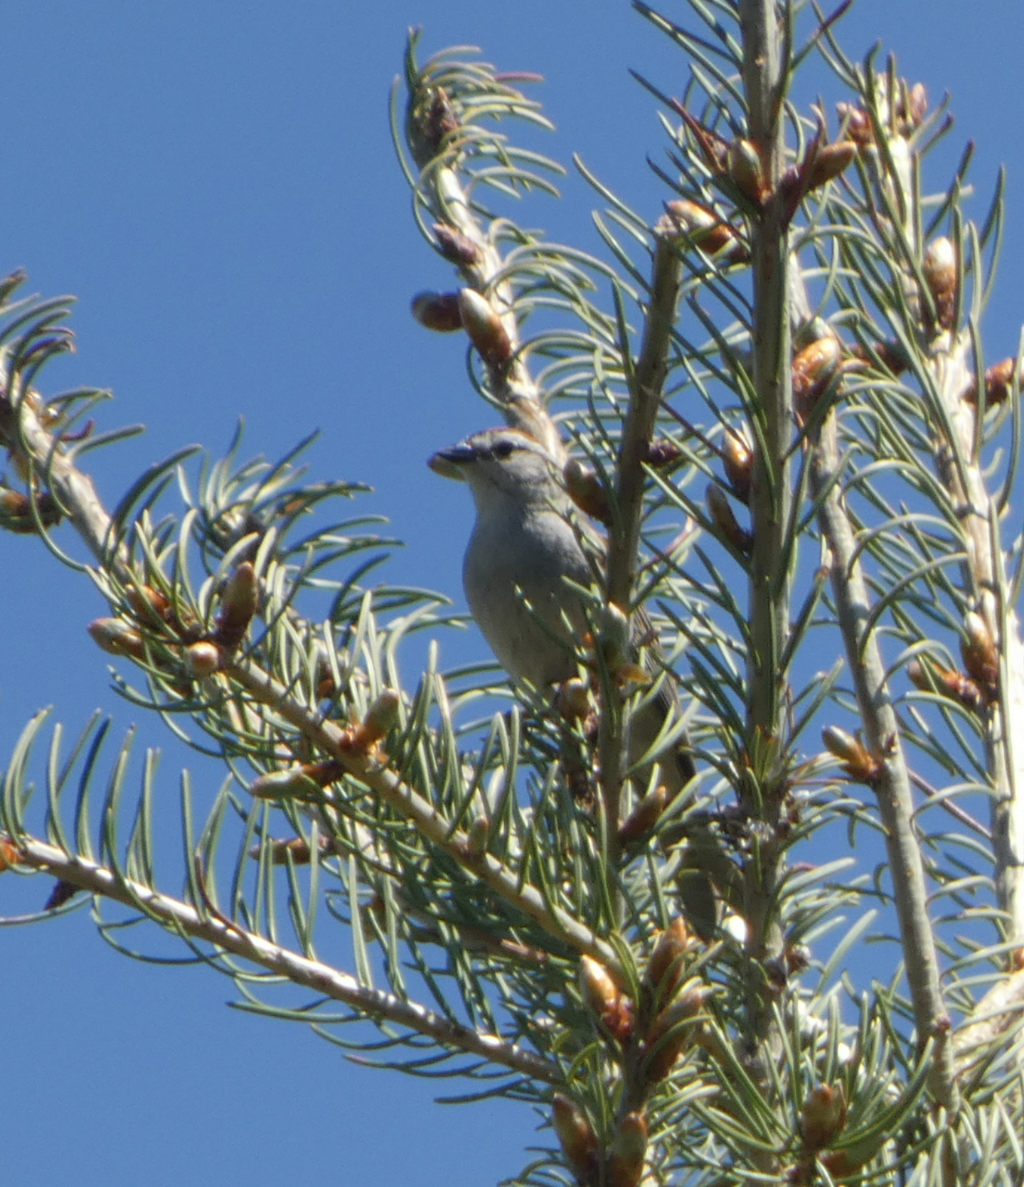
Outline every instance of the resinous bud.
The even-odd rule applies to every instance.
[[[805,1099],[799,1120],[800,1133],[806,1147],[814,1152],[830,1145],[846,1125],[847,1106],[842,1084],[838,1082],[833,1085],[819,1084],[812,1088]]]
[[[214,640],[227,650],[234,650],[241,642],[257,610],[258,596],[258,578],[251,562],[246,561],[236,567],[228,579],[221,597],[221,606]]]
[[[101,618],[93,621],[88,625],[88,632],[100,648],[109,654],[141,660],[145,657],[145,650],[141,634],[130,624],[121,618]]]
[[[580,1182],[588,1182],[596,1169],[598,1153],[598,1141],[592,1126],[580,1108],[570,1098],[557,1093],[552,1099],[552,1124],[566,1158]]]
[[[643,1176],[648,1139],[648,1125],[642,1112],[634,1111],[626,1114],[617,1127],[608,1155],[606,1180],[609,1187],[638,1187]]]
[[[212,641],[200,640],[188,646],[184,653],[185,664],[190,675],[196,678],[208,677],[216,672],[223,666],[224,652],[222,648]]]
[[[567,492],[572,500],[586,515],[607,526],[611,523],[612,515],[607,492],[592,469],[576,458],[571,458],[566,462],[563,472]]]
[[[458,293],[422,292],[412,298],[411,309],[414,319],[423,326],[436,332],[446,333],[461,330],[463,326]]]
[[[500,318],[488,300],[474,289],[464,288],[459,291],[458,300],[462,323],[473,344],[488,365],[497,368],[504,367],[511,359],[513,352],[511,340]]]

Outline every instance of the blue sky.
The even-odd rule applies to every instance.
[[[427,52],[452,43],[479,44],[502,68],[538,70],[549,80],[539,93],[560,130],[544,148],[568,164],[573,150],[635,206],[656,213],[661,196],[643,161],[662,150],[653,103],[626,74],[633,65],[671,92],[685,80],[682,60],[624,2],[379,0],[373,4],[191,0],[170,4],[121,0],[8,0],[2,15],[0,274],[24,264],[35,292],[77,294],[78,353],[51,369],[47,391],[88,383],[114,389],[101,428],[144,421],[148,434],[95,457],[101,490],[111,503],[142,468],[190,441],[223,450],[241,413],[246,415],[248,452],[275,455],[316,427],[324,434],[310,455],[313,477],[367,480],[377,488],[371,503],[409,544],[389,571],[393,580],[439,588],[461,601],[458,573],[471,513],[464,491],[439,481],[423,464],[432,451],[491,421],[465,380],[462,344],[421,330],[408,315],[411,294],[450,283],[443,266],[419,239],[388,138],[387,96],[409,24],[424,24]],[[536,1122],[522,1105],[439,1109],[430,1084],[352,1067],[311,1032],[224,1009],[231,983],[206,971],[142,967],[111,953],[81,912],[38,928],[0,931],[0,1016],[4,1026],[0,1114],[5,1180],[25,1186],[55,1181],[109,1185],[254,1187],[296,1180],[478,1187],[519,1171]],[[979,0],[967,20],[958,0],[861,0],[842,28],[846,47],[857,57],[880,35],[898,53],[902,74],[925,82],[933,99],[949,88],[958,120],[947,159],[966,137],[979,142],[973,178],[985,195],[1000,161],[1010,165],[1009,217],[1021,219],[1019,51],[1024,15],[1018,0]],[[6,629],[0,635],[0,767],[26,718],[45,703],[76,729],[96,704],[113,707],[124,726],[133,714],[107,692],[106,664],[83,630],[104,608],[88,582],[64,571],[31,539],[2,536],[0,547]],[[1016,349],[1022,299],[1020,230],[1011,224],[987,336],[993,359]],[[523,220],[594,250],[589,191],[570,176],[563,205],[537,201]],[[163,780],[173,794],[179,758],[168,753]],[[837,96],[823,77],[814,82],[829,103]]]

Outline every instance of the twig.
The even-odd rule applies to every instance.
[[[485,1034],[438,1015],[419,1004],[403,1000],[390,993],[364,986],[357,979],[328,965],[302,956],[213,913],[202,913],[190,905],[131,880],[118,878],[112,870],[78,856],[69,856],[57,848],[30,837],[17,838],[19,862],[43,870],[86,891],[139,909],[168,929],[211,944],[242,959],[249,960],[292,981],[345,1004],[370,1019],[383,1019],[426,1036],[446,1047],[459,1049],[506,1067],[528,1078],[558,1085],[564,1080],[557,1066],[494,1035]]]

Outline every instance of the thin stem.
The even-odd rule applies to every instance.
[[[19,862],[49,873],[88,892],[146,911],[147,915],[170,930],[210,944],[353,1008],[365,1017],[385,1020],[423,1035],[446,1047],[466,1051],[519,1073],[528,1078],[558,1085],[564,1079],[555,1065],[495,1035],[485,1034],[440,1016],[421,1005],[366,986],[353,977],[330,966],[302,956],[211,912],[202,911],[137,882],[118,878],[112,870],[27,836],[17,839]]]
[[[932,1090],[937,1101],[949,1109],[955,1105],[957,1096],[951,1047],[947,1039],[951,1024],[943,999],[933,931],[927,908],[927,884],[915,822],[910,777],[901,742],[898,719],[886,685],[885,670],[875,632],[865,633],[871,617],[871,605],[856,547],[856,538],[846,510],[838,477],[840,462],[834,413],[830,413],[821,427],[811,460],[811,490],[820,501],[819,523],[832,554],[831,583],[868,751],[879,763],[878,779],[874,787],[882,820],[907,975],[919,1043],[936,1040]]]

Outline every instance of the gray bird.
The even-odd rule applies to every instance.
[[[600,540],[592,560],[581,545],[579,517],[564,489],[560,463],[537,440],[516,429],[500,428],[482,431],[432,455],[428,463],[437,474],[467,482],[475,502],[476,520],[464,557],[463,583],[470,610],[495,656],[514,682],[528,682],[540,692],[577,675],[577,647],[589,627],[582,596],[573,590],[573,584],[588,590],[600,580]],[[679,710],[673,689],[666,679],[652,698],[633,715],[628,750],[632,762],[640,759],[656,741],[670,714]],[[658,757],[662,767],[661,778],[671,799],[696,773],[684,738]]]

